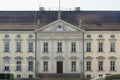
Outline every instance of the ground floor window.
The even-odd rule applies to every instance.
[[[91,79],[91,75],[87,75],[87,79]]]
[[[19,74],[18,73],[17,78],[21,78],[21,75]]]
[[[99,73],[99,77],[102,77],[104,75],[100,74]]]
[[[44,61],[43,64],[43,71],[48,71],[48,61]]]
[[[27,76],[30,78],[33,78],[33,75],[31,74]]]
[[[9,71],[10,69],[10,62],[8,61],[4,61],[4,69],[5,71]]]
[[[76,71],[76,61],[72,61],[71,64],[71,71]]]

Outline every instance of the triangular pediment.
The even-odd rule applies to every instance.
[[[61,20],[57,20],[51,23],[36,30],[36,31],[40,31],[51,32],[70,32],[81,31],[85,31],[81,29],[80,28],[69,23],[65,21]]]

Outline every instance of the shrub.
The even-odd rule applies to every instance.
[[[109,80],[120,79],[120,74],[116,74],[114,75],[107,76],[106,75],[105,80]]]

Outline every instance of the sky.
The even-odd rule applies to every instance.
[[[5,11],[5,10],[9,11],[7,10],[11,11],[12,9],[12,11],[16,10],[14,11],[19,10],[21,11],[26,10],[24,11],[29,10],[27,11],[35,10],[39,10],[39,7],[44,7],[46,11],[47,10],[58,10],[59,8],[59,0],[4,0],[0,0],[0,11]],[[77,7],[80,7],[81,10],[109,10],[120,11],[120,0],[60,0],[61,1],[60,4],[61,10],[74,10],[76,6]]]

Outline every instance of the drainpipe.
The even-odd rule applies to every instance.
[[[38,78],[38,66],[37,63],[38,65],[37,58],[37,32],[35,30],[35,78]]]
[[[83,75],[82,73],[83,80],[84,80],[84,75],[85,77],[84,72],[84,36],[85,32],[83,32]]]

